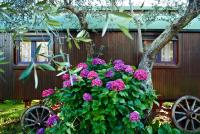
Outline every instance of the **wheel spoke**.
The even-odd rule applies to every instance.
[[[178,123],[187,118],[188,117],[184,116],[176,121],[178,122]]]
[[[30,121],[35,123],[37,121],[27,118],[25,118],[26,121]]]
[[[175,114],[186,115],[186,113],[182,112],[175,112]]]
[[[199,107],[194,110],[195,113],[200,110],[200,107]]]
[[[42,112],[41,115],[40,120],[42,120],[44,111],[44,108],[42,108]]]
[[[195,99],[191,108],[191,110],[195,110],[194,109],[196,103],[196,100]]]
[[[31,115],[36,121],[37,119],[33,113],[31,112],[30,113]]]
[[[187,99],[185,99],[186,105],[187,105],[187,109],[190,110],[190,109]]]
[[[200,120],[196,118],[193,119],[196,120],[199,124],[200,122]]]
[[[188,125],[190,121],[188,118],[185,125],[185,130],[187,130]]]
[[[191,122],[193,131],[195,129],[194,125],[194,121],[192,119]]]
[[[34,126],[36,124],[29,124],[24,126],[25,128],[28,127]]]
[[[178,105],[181,106],[182,110],[183,109],[186,113],[187,111],[183,105],[179,103]]]
[[[38,109],[36,109],[37,120],[41,120],[39,118]]]
[[[51,114],[49,113],[41,120],[43,121]]]

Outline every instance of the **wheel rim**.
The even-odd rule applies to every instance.
[[[180,98],[174,103],[172,110],[172,119],[176,127],[182,130],[182,131],[189,132],[199,132],[200,130],[200,99],[197,98],[193,96],[184,96]]]
[[[21,118],[21,124],[22,128],[25,133],[34,133],[40,128],[46,128],[47,126],[46,122],[49,117],[49,116],[53,114],[53,111],[49,108],[41,105],[37,105],[32,107],[31,107],[27,109],[24,113]]]

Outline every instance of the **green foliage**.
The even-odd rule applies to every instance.
[[[45,104],[51,107],[57,104],[60,104],[60,108],[57,111],[60,118],[60,121],[56,123],[53,127],[47,128],[45,132],[48,133],[55,133],[59,134],[64,133],[78,133],[82,134],[89,133],[117,133],[121,134],[126,133],[133,133],[144,128],[144,125],[141,120],[137,121],[130,121],[129,117],[131,112],[136,111],[140,113],[140,119],[143,119],[145,116],[145,111],[151,109],[153,102],[156,98],[156,96],[153,90],[141,89],[141,81],[134,78],[132,73],[127,73],[123,71],[115,71],[111,62],[107,64],[97,65],[92,64],[93,59],[88,59],[86,63],[88,66],[88,70],[97,72],[99,77],[102,81],[103,85],[101,86],[92,86],[92,80],[85,78],[81,77],[80,73],[81,69],[75,68],[69,71],[74,74],[78,80],[73,82],[73,86],[56,89],[56,93],[50,96],[45,99]],[[125,86],[124,90],[120,91],[109,90],[106,86],[106,83],[115,80],[120,79],[124,81]],[[92,97],[92,101],[86,101],[82,98],[84,93],[90,93]],[[109,70],[111,70],[114,72],[114,76],[110,78],[105,77],[105,73]]]
[[[133,38],[131,34],[129,32],[128,28],[120,24],[118,24],[118,26],[120,29],[124,34],[125,35],[129,38],[133,40]]]
[[[132,15],[129,14],[125,12],[118,12],[116,11],[111,13],[117,16],[129,19],[132,19]]]
[[[22,72],[19,78],[21,80],[25,79],[29,76],[31,72],[34,67],[34,63],[32,61],[27,68],[26,67],[25,71]]]
[[[172,127],[170,124],[166,123],[159,125],[159,123],[157,122],[155,123],[150,126],[146,126],[143,132],[145,134],[181,134],[181,131],[177,129]]]
[[[37,65],[42,68],[44,70],[52,71],[56,71],[56,69],[52,66],[48,64],[44,64],[46,63],[42,64]]]

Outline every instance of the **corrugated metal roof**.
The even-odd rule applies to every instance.
[[[65,29],[69,28],[72,29],[76,29],[80,28],[79,22],[77,17],[72,15],[70,17],[60,16],[55,17],[56,20],[60,22],[62,22],[63,25],[57,29]],[[87,15],[87,20],[89,28],[90,29],[103,29],[106,23],[106,17],[107,16],[103,15],[99,17],[98,17],[91,15]],[[117,24],[119,23],[129,28],[130,29],[137,29],[137,27],[135,23],[133,21],[129,22],[125,19],[124,18],[115,16],[115,17],[112,18],[113,21],[110,22],[108,26],[108,29],[118,29],[118,28]],[[170,22],[169,22],[162,20],[156,20],[158,21],[154,21],[148,24],[144,24],[142,25],[142,29],[165,29],[169,24],[170,26]],[[200,16],[191,21],[192,22],[183,29],[200,30]]]
[[[55,29],[60,30],[64,30],[68,28],[71,29],[79,29],[80,27],[78,19],[75,15],[69,14],[67,15],[63,15],[52,17],[56,20],[60,22],[61,22],[62,25],[54,28],[50,27],[48,28],[53,30]],[[90,29],[103,29],[106,23],[106,15],[101,15],[101,16],[93,14],[88,14],[87,16],[87,20],[89,28]],[[136,24],[132,21],[131,22],[122,17],[120,17],[113,15],[111,21],[108,26],[108,29],[118,29],[118,28],[117,24],[119,23],[127,27],[132,30],[133,29],[137,29],[137,28]],[[142,29],[164,29],[171,23],[163,20],[156,20],[158,21],[154,21],[148,24],[144,24],[142,25]],[[184,28],[185,30],[189,29],[194,30],[200,30],[200,16],[196,18],[189,24],[189,25]],[[38,30],[38,29],[42,30],[44,29],[45,31],[45,26],[43,26],[42,24],[39,26],[37,26],[30,30]],[[0,29],[2,29],[5,27],[2,25],[1,24]]]

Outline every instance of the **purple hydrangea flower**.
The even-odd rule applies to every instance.
[[[44,134],[45,130],[44,128],[41,128],[37,130],[36,134]]]
[[[102,82],[101,79],[97,78],[93,80],[92,81],[92,86],[102,86]]]
[[[125,69],[125,65],[121,63],[120,64],[116,64],[114,65],[114,69],[117,71],[123,71]]]
[[[105,77],[110,78],[114,76],[114,72],[111,70],[110,70],[105,73]]]
[[[134,76],[136,79],[141,80],[147,80],[148,73],[144,70],[143,69],[139,69],[135,71]]]
[[[109,81],[108,83],[107,81],[106,88],[111,89],[112,89],[112,82],[114,81]]]
[[[132,122],[141,120],[138,118],[140,118],[139,115],[140,114],[136,111],[130,113],[129,120]]]
[[[86,101],[91,101],[92,99],[92,97],[90,93],[84,93],[83,95],[83,99]]]
[[[71,81],[69,80],[63,82],[63,87],[71,87]]]
[[[88,79],[93,79],[98,77],[98,74],[94,71],[90,71],[87,76]]]
[[[56,115],[53,115],[49,117],[47,121],[47,125],[50,126],[54,125],[59,119],[60,118]]]
[[[77,68],[87,69],[88,67],[89,66],[85,63],[79,63],[77,66]]]
[[[124,64],[124,61],[120,59],[118,59],[113,62],[114,65],[119,64]]]
[[[99,65],[106,64],[106,62],[102,59],[98,58],[95,58],[92,60],[92,64],[95,65]]]
[[[121,91],[125,89],[125,85],[123,81],[120,79],[118,79],[114,81],[110,81],[106,84],[106,88],[110,89],[111,90],[117,91]]]
[[[79,81],[78,80],[78,77],[75,75],[70,76],[72,77],[72,81],[75,82]]]
[[[125,65],[125,70],[124,71],[128,73],[132,73],[131,74],[134,72],[133,68],[129,65]]]
[[[80,76],[84,78],[87,78],[87,76],[89,72],[89,70],[85,69],[84,69],[80,72]]]

